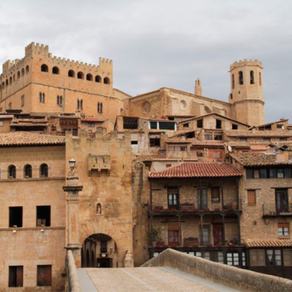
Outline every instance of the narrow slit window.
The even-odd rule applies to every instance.
[[[243,72],[241,71],[239,71],[239,84],[242,85],[243,85]]]
[[[254,84],[254,71],[250,71],[250,84]]]

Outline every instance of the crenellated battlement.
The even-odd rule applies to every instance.
[[[236,68],[244,66],[260,66],[258,67],[262,68],[262,62],[256,59],[252,60],[254,59],[248,59],[250,60],[245,59],[244,60],[240,60],[233,63],[230,67],[230,71]]]
[[[32,42],[27,46],[25,48],[25,55],[26,57],[35,55],[39,55],[46,56],[46,58],[49,54],[49,46],[42,44]]]

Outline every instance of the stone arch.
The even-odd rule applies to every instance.
[[[41,67],[41,72],[48,72],[49,70],[47,65],[46,64],[42,64]]]
[[[52,69],[52,74],[57,74],[58,76],[59,72],[60,72],[58,67],[56,66],[55,65]]]
[[[101,81],[101,77],[98,75],[96,75],[95,78],[95,82],[100,83]]]
[[[80,71],[77,73],[77,78],[80,79],[84,79],[84,73]]]
[[[110,79],[107,77],[105,77],[104,80],[104,84],[110,84]]]
[[[75,77],[75,73],[74,70],[69,70],[68,73],[68,77],[70,77],[74,78]]]
[[[86,80],[91,81],[93,80],[93,78],[92,74],[88,73],[86,76]]]

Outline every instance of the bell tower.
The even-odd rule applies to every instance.
[[[251,126],[256,126],[264,123],[264,110],[262,72],[262,63],[257,60],[246,60],[235,62],[230,66],[230,71],[231,93],[229,96],[229,102],[232,106],[232,118],[247,124]]]

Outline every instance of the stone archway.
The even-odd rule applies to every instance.
[[[96,233],[98,234],[93,234],[87,237],[84,241],[82,245],[81,254],[82,267],[92,267],[103,268],[118,267],[118,252],[117,245],[114,239],[110,236],[106,234],[100,233]]]

